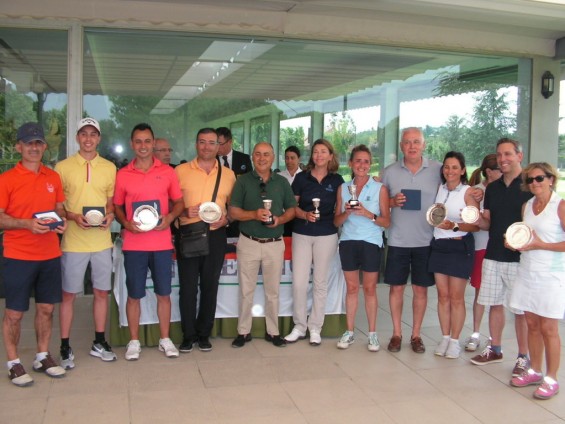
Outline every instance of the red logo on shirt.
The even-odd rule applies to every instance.
[[[52,184],[48,183],[46,185],[47,190],[49,193],[53,193],[55,190],[54,186]]]

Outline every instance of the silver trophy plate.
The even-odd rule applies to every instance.
[[[221,219],[222,215],[222,211],[220,206],[214,202],[205,202],[200,205],[198,214],[202,221],[211,224],[217,222]]]
[[[426,219],[429,224],[435,227],[441,224],[445,219],[447,215],[447,210],[444,204],[440,203],[435,203],[427,210],[426,215]]]
[[[98,210],[92,209],[85,214],[85,218],[87,222],[90,226],[98,226],[103,222],[104,218],[104,214]]]
[[[464,223],[473,224],[479,219],[480,214],[478,209],[474,206],[467,206],[462,209],[461,214],[461,218]]]
[[[133,215],[133,219],[139,229],[144,232],[149,231],[156,227],[158,223],[159,219],[159,215],[157,210],[153,207],[149,205],[142,205],[135,210]]]
[[[505,233],[506,241],[511,247],[515,249],[519,249],[525,246],[530,243],[533,237],[532,230],[529,225],[523,222],[516,222],[509,226]]]

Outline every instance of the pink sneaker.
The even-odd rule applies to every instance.
[[[556,395],[559,391],[559,383],[551,378],[545,377],[542,384],[536,390],[533,395],[537,399],[544,400],[549,399]]]
[[[537,373],[530,368],[525,372],[521,375],[517,377],[513,377],[510,382],[511,385],[515,387],[525,387],[529,385],[537,385],[541,383],[543,379],[543,375],[541,373]]]

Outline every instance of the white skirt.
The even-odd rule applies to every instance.
[[[531,271],[519,266],[510,301],[510,307],[533,313],[543,317],[557,319],[563,319],[565,315],[565,273],[560,272],[538,271]]]

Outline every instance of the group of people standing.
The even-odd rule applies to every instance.
[[[160,332],[159,349],[168,357],[179,357],[179,352],[212,351],[210,336],[214,322],[219,281],[229,231],[237,230],[239,297],[238,334],[231,345],[238,349],[251,341],[252,309],[258,274],[261,270],[265,292],[266,340],[279,348],[307,337],[312,346],[322,344],[329,267],[338,249],[346,284],[346,330],[336,347],[346,350],[353,342],[359,290],[362,284],[369,330],[367,349],[378,352],[376,287],[387,234],[388,238],[384,282],[388,284],[393,333],[387,348],[391,353],[402,350],[402,317],[404,294],[409,279],[413,290],[411,349],[418,354],[426,351],[420,332],[427,305],[427,288],[437,284],[441,340],[433,353],[446,358],[459,358],[462,348],[459,340],[466,316],[464,294],[468,278],[475,289],[473,332],[464,348],[472,352],[480,347],[479,327],[485,305],[489,307],[490,344],[470,361],[478,366],[502,361],[501,333],[504,326],[504,305],[514,311],[519,352],[511,382],[513,386],[539,385],[533,396],[544,399],[556,395],[560,344],[557,324],[565,312],[564,276],[565,204],[554,192],[559,175],[549,164],[535,163],[521,170],[522,152],[519,142],[501,138],[496,147],[496,155],[487,156],[469,185],[464,155],[455,151],[447,153],[442,164],[424,157],[425,141],[420,128],[403,129],[400,144],[403,158],[382,170],[380,177],[371,176],[371,151],[365,145],[354,146],[349,157],[351,180],[344,182],[332,144],[321,138],[312,144],[309,162],[302,173],[298,166],[300,151],[293,146],[285,151],[286,173],[273,173],[275,153],[270,143],[256,143],[250,158],[231,149],[232,138],[228,128],[203,128],[196,135],[196,158],[179,166],[170,165],[170,145],[156,142],[151,126],[143,123],[133,127],[130,143],[136,158],[119,171],[96,152],[102,136],[98,122],[89,117],[79,121],[76,139],[80,150],[50,170],[40,163],[46,144],[40,125],[28,122],[18,129],[16,150],[23,155],[20,164],[0,176],[0,226],[5,230],[3,278],[7,293],[3,329],[11,382],[21,387],[33,383],[16,354],[21,322],[33,288],[36,299],[37,352],[33,368],[59,378],[75,366],[70,340],[74,297],[83,290],[84,273],[90,262],[94,296],[95,337],[89,354],[105,361],[117,360],[104,335],[111,282],[112,243],[109,228],[115,218],[122,226],[124,264],[128,293],[126,309],[131,339],[124,354],[127,360],[138,360],[142,351],[139,339],[140,300],[145,296],[148,269],[156,292]],[[278,327],[278,295],[285,248],[283,237],[285,224],[292,230],[293,276],[293,330],[283,338]],[[209,253],[193,256],[179,255],[179,243],[201,220],[201,204],[211,201],[219,206],[221,216],[207,227]],[[178,349],[169,337],[174,242],[176,246],[180,286],[179,301],[183,339]],[[523,220],[534,229],[532,241],[516,251],[505,242],[504,234],[510,224]],[[134,206],[148,201],[157,206],[160,220],[152,230],[146,232],[134,216]],[[60,302],[61,366],[48,352],[54,304]],[[435,227],[428,223],[425,212],[436,202],[446,207],[446,217]],[[460,211],[468,205],[482,210],[476,222],[463,222]],[[54,211],[61,220],[54,225],[34,216],[43,211]],[[90,208],[101,209],[103,217],[95,224],[85,216]],[[312,272],[312,307],[308,311],[307,294]],[[547,362],[546,377],[541,372],[544,348]]]

